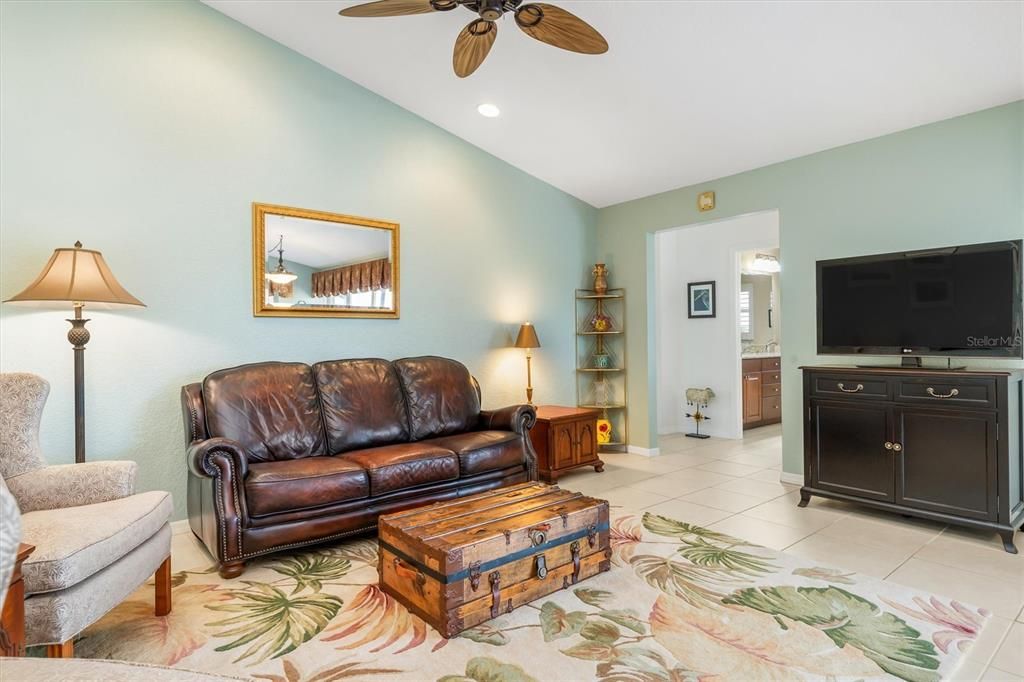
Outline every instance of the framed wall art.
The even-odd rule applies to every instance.
[[[687,284],[688,312],[688,318],[714,318],[716,315],[716,296],[715,289],[716,285],[714,281],[707,281],[705,282],[692,282]]]

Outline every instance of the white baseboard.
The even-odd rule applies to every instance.
[[[659,448],[643,448],[638,446],[630,445],[626,448],[629,454],[633,454],[651,457],[660,455],[660,451]]]
[[[186,518],[182,520],[172,521],[171,524],[172,534],[177,535],[191,532],[191,528],[188,520]]]
[[[786,472],[780,472],[780,481],[783,483],[798,485],[804,485],[804,476],[801,474],[794,474]]]

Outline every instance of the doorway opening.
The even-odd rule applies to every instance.
[[[781,436],[782,398],[780,291],[779,280],[781,267],[778,247],[743,251],[740,255],[740,277],[738,307],[738,329],[741,352],[741,398],[744,441],[773,438]]]
[[[780,300],[778,290],[778,272],[774,277],[771,309],[773,338],[756,334],[768,315],[768,307],[760,306],[764,281],[749,279],[760,274],[751,269],[758,254],[779,259],[779,211],[770,210],[722,220],[659,231],[654,236],[654,327],[655,331],[657,426],[660,437],[696,431],[692,416],[699,406],[687,401],[687,389],[710,389],[714,396],[700,411],[709,418],[701,423],[701,432],[716,438],[739,439],[745,436],[744,362],[749,359],[762,361],[764,357],[744,358],[744,349],[750,356],[755,345],[762,345],[781,356]],[[740,298],[744,291],[743,270],[748,270],[749,298]],[[778,403],[781,409],[781,382],[777,383]],[[741,332],[741,322],[745,314],[747,333]],[[745,268],[746,253],[753,253]]]

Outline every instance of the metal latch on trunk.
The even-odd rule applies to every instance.
[[[544,554],[540,554],[535,557],[536,567],[536,574],[539,579],[543,579],[547,577],[548,571],[546,564],[546,559]]]
[[[528,536],[534,547],[539,546],[545,543],[547,539],[547,533],[550,529],[550,524],[540,524],[533,527],[528,530]]]

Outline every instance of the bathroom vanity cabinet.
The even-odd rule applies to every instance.
[[[742,359],[742,369],[743,377],[742,386],[743,428],[747,429],[781,422],[781,359],[778,355],[769,357],[746,358]]]

